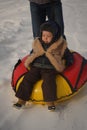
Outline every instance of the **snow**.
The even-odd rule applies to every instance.
[[[54,130],[87,130],[87,84],[85,84],[83,88],[77,95],[70,99],[66,101],[59,103],[55,112],[49,112],[46,105],[36,104],[31,103],[24,109],[18,110],[13,107],[13,103],[17,100],[13,91],[11,87],[11,77],[13,68],[18,59],[23,57],[30,52],[33,39],[32,34],[31,20],[29,2],[28,0],[0,0],[0,130]],[[62,0],[63,10],[64,19],[65,23],[65,32],[67,39],[69,48],[78,52],[86,58],[87,58],[87,47],[86,43],[87,27],[87,0]]]

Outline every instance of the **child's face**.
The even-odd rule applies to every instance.
[[[52,41],[53,37],[53,34],[52,33],[47,31],[43,31],[42,34],[42,41],[44,41],[44,43],[48,44]]]

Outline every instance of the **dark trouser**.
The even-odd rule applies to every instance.
[[[52,3],[40,4],[39,4],[32,2],[30,2],[31,19],[32,21],[33,37],[36,38],[34,37],[39,37],[40,35],[40,25],[46,21],[46,16],[48,19],[49,20],[53,20],[55,21],[60,25],[61,29],[62,35],[64,35],[64,25],[63,16],[62,7],[61,0],[59,0]]]
[[[30,98],[33,88],[34,84],[39,80],[42,79],[43,81],[42,85],[42,89],[43,93],[44,101],[49,102],[49,101],[53,101],[57,100],[57,92],[56,88],[57,90],[56,83],[56,75],[59,73],[55,71],[57,70],[49,69],[42,69],[35,67],[31,67],[30,71],[26,73],[24,78],[22,82],[19,87],[18,91],[16,93],[16,97],[17,97],[25,101],[28,101]]]

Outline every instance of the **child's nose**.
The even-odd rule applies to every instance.
[[[47,40],[47,37],[44,38]]]

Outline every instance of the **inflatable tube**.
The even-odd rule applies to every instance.
[[[78,92],[83,85],[87,80],[87,60],[79,54],[76,52],[72,52],[74,59],[74,61],[72,65],[66,68],[64,72],[60,74],[58,74],[57,78],[56,76],[57,92],[57,98],[58,98],[57,102],[65,100],[69,98]],[[12,79],[11,83],[12,87],[16,93],[17,89],[18,91],[19,86],[23,79],[25,75],[29,70],[25,68],[24,63],[25,59],[26,61],[27,56],[26,56],[21,60],[19,59],[17,63],[14,67],[14,69],[12,75]],[[34,102],[37,103],[44,103],[43,94],[42,95],[42,90],[41,86],[43,81],[41,80],[37,82],[34,86],[34,88],[30,99]]]

